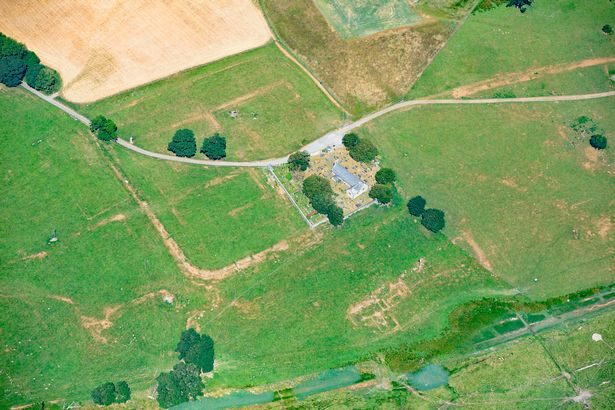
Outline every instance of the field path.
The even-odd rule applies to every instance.
[[[452,93],[453,98],[460,98],[469,96],[479,92],[532,80],[543,77],[545,75],[556,74],[594,66],[598,65],[602,65],[615,62],[615,57],[605,57],[601,58],[593,58],[569,63],[530,68],[524,71],[512,73],[504,73],[492,78],[452,89]],[[446,94],[451,92],[447,90]]]
[[[578,101],[605,98],[615,96],[615,91],[575,95],[529,97],[511,98],[456,99],[429,99],[405,101],[389,106],[365,116],[356,121],[329,132],[300,149],[314,155],[325,149],[341,145],[343,136],[353,130],[389,113],[411,107],[426,105],[462,105],[483,104],[488,105],[499,104]],[[169,161],[208,166],[241,167],[265,167],[281,165],[287,162],[289,156],[255,161],[218,161],[179,157],[149,151],[132,144],[118,137],[116,142],[120,145],[139,154],[158,159]],[[30,87],[25,83],[21,83],[23,87],[37,96],[67,113],[72,117],[89,127],[90,120],[64,104]]]

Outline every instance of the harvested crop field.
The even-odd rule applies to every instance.
[[[99,2],[56,0],[44,2],[27,0],[18,2],[5,2],[0,13],[0,30],[25,44],[39,55],[44,62],[59,71],[65,84],[62,96],[76,102],[93,101],[175,73],[182,70],[260,46],[269,40],[270,34],[263,16],[251,0],[202,0],[187,2],[148,2],[144,0],[118,0]]]
[[[451,1],[440,2],[437,9],[418,10],[423,20],[410,27],[412,17],[407,10],[405,18],[400,11],[388,13],[397,20],[394,29],[379,31],[390,27],[384,18],[379,20],[362,9],[358,3],[353,2],[352,9],[357,13],[353,18],[340,9],[337,15],[328,12],[329,21],[313,2],[306,0],[261,0],[261,7],[281,40],[298,56],[353,114],[365,113],[404,96],[423,70],[452,33],[458,21],[467,11],[463,8],[456,9]],[[367,29],[366,36],[348,39],[355,27],[354,35],[361,34],[363,29]],[[348,1],[336,1],[335,4],[349,5]],[[340,15],[344,16],[345,21],[339,20]]]

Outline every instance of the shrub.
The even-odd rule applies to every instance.
[[[342,140],[342,144],[349,150],[357,145],[359,141],[359,137],[354,133],[345,134]]]
[[[607,138],[604,136],[600,134],[594,134],[596,135],[592,135],[589,142],[592,147],[598,150],[602,150],[606,148],[607,146]]]
[[[379,184],[388,184],[392,183],[396,181],[396,175],[394,171],[390,168],[381,168],[375,175],[376,182]]]
[[[421,221],[422,225],[429,230],[435,233],[439,231],[444,228],[445,224],[445,215],[443,211],[436,209],[427,209],[423,212]]]
[[[611,25],[609,24],[605,24],[601,29],[604,33],[609,35],[613,33],[613,29]]]
[[[116,398],[115,385],[111,382],[107,382],[95,388],[91,393],[91,397],[95,404],[102,405],[106,406],[114,403]]]
[[[21,82],[26,72],[27,67],[23,60],[17,57],[11,56],[8,57],[0,58],[0,83],[2,83],[9,87],[14,87],[18,86]]]
[[[340,207],[336,205],[332,204],[328,209],[326,213],[328,219],[330,223],[334,226],[341,226],[344,220],[343,213],[343,209]]]
[[[289,168],[294,171],[303,171],[307,170],[310,164],[310,153],[303,151],[301,152],[297,152],[290,155],[288,160]]]
[[[416,216],[418,217],[422,215],[425,210],[426,201],[423,197],[419,196],[415,196],[408,201],[407,206],[408,210],[411,215]]]
[[[196,140],[192,131],[188,129],[180,129],[175,132],[172,141],[168,145],[168,150],[174,153],[179,157],[193,157],[196,153]]]
[[[357,161],[366,163],[370,162],[374,160],[378,154],[377,148],[368,140],[360,139],[356,145],[349,150],[350,156]]]
[[[204,154],[210,159],[214,160],[218,160],[226,157],[226,139],[217,133],[208,138],[205,138],[202,146],[201,151]]]
[[[375,199],[382,204],[387,204],[391,202],[393,197],[393,193],[392,188],[388,185],[379,184],[375,184],[371,189],[369,193],[369,197]]]

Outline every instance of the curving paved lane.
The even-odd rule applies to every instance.
[[[443,105],[484,104],[501,104],[547,102],[576,101],[595,99],[615,96],[615,90],[606,92],[576,95],[509,98],[459,99],[440,99],[403,101],[387,107],[363,117],[356,121],[345,125],[326,134],[301,148],[312,155],[321,152],[324,148],[340,146],[345,134],[379,117],[395,111],[416,106],[427,105]],[[116,142],[120,145],[142,155],[162,160],[201,165],[233,167],[266,167],[280,165],[287,162],[288,156],[277,158],[254,161],[217,161],[178,157],[149,151],[134,145],[118,137]],[[64,104],[30,87],[25,83],[21,83],[22,87],[65,112],[75,119],[89,127],[90,120]]]

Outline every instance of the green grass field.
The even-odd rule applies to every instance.
[[[586,115],[594,119],[605,134],[610,137],[615,129],[611,108],[612,99],[584,102],[551,104],[437,107],[422,107],[384,117],[367,126],[362,132],[379,146],[384,158],[384,165],[393,167],[400,176],[399,188],[405,197],[423,195],[431,206],[445,210],[448,224],[444,232],[456,243],[484,259],[484,264],[525,293],[538,299],[567,293],[612,281],[613,237],[611,232],[613,191],[608,170],[613,161],[612,148],[599,153],[590,147],[587,140],[573,145],[575,134],[569,126],[576,118]]]
[[[341,113],[312,82],[304,72],[280,52],[274,44],[266,46],[183,72],[147,85],[89,104],[75,107],[90,117],[103,114],[111,118],[118,124],[121,137],[135,136],[135,145],[157,152],[167,152],[167,145],[178,128],[190,128],[196,133],[198,150],[204,138],[217,131],[227,138],[227,158],[238,160],[262,159],[285,155],[340,124],[342,118]],[[234,119],[228,114],[232,110],[240,111],[238,117]]]
[[[14,114],[1,124],[4,133],[15,137],[3,140],[3,167],[6,185],[2,192],[2,341],[1,406],[17,405],[45,399],[87,400],[92,387],[109,380],[127,379],[137,398],[143,399],[158,373],[171,367],[177,357],[171,352],[189,317],[216,341],[217,364],[215,377],[207,383],[209,389],[246,386],[279,381],[363,359],[384,347],[436,336],[447,326],[448,313],[461,304],[488,295],[511,294],[510,287],[492,276],[442,235],[429,234],[400,207],[367,210],[349,222],[343,230],[324,229],[308,237],[296,212],[268,184],[262,174],[158,163],[115,148],[101,148],[80,124],[21,90],[1,90],[0,107]],[[304,237],[302,243],[291,242],[291,249],[206,289],[184,279],[165,248],[157,232],[111,171],[108,161],[117,162],[127,178],[194,261],[215,267],[289,237]],[[353,322],[347,317],[350,306],[366,300],[373,291],[391,284],[410,292],[381,294],[391,305],[380,328]],[[176,297],[173,306],[161,301],[165,291]],[[55,230],[60,241],[52,245],[46,243]],[[425,258],[422,270],[416,271],[418,259]],[[28,229],[7,228],[27,225]]]
[[[512,290],[477,264],[472,258],[451,243],[442,235],[429,234],[399,206],[392,209],[369,209],[347,221],[343,230],[327,230],[316,244],[308,247],[300,247],[260,267],[257,273],[238,274],[219,284],[223,298],[226,302],[219,311],[205,311],[199,323],[218,339],[219,375],[211,383],[216,386],[247,386],[276,381],[346,365],[388,346],[435,337],[447,326],[449,312],[463,303],[489,295],[512,294]],[[381,327],[369,325],[355,317],[354,325],[349,315],[350,307],[369,298],[371,293],[382,287],[389,289],[389,285],[394,287],[378,297],[392,307],[384,313],[385,323]],[[397,295],[395,289],[401,289],[400,279],[410,293]],[[415,269],[420,258],[424,258],[424,267],[420,272]],[[367,309],[359,315],[365,317],[377,312]]]
[[[119,147],[114,147],[114,152],[129,179],[183,250],[190,261],[200,268],[213,269],[221,268],[243,258],[266,249],[283,240],[289,239],[307,231],[307,226],[290,202],[276,190],[275,184],[268,180],[266,171],[258,169],[208,168],[160,161],[138,155]]]
[[[459,86],[491,78],[499,74],[525,71],[531,68],[578,61],[590,58],[615,56],[615,36],[607,36],[602,33],[601,28],[613,14],[613,4],[607,0],[599,0],[583,2],[568,0],[545,0],[536,2],[523,14],[514,9],[501,6],[492,10],[471,15],[426,70],[410,91],[409,97],[416,98],[447,91]],[[555,91],[565,92],[568,88],[563,88]]]
[[[2,88],[0,92],[0,111],[11,114],[3,117],[1,161],[4,180],[0,202],[1,233],[0,244],[2,303],[0,314],[2,349],[0,379],[0,407],[59,398],[87,399],[93,386],[109,380],[126,379],[137,391],[149,388],[156,373],[171,366],[174,358],[170,354],[178,334],[185,324],[185,311],[195,301],[202,306],[209,296],[196,294],[186,299],[189,288],[150,224],[116,179],[87,130],[55,108],[22,91]],[[89,318],[93,321],[104,319],[104,309],[119,308],[110,318],[114,326],[100,334],[109,341],[101,344],[84,326]],[[163,289],[175,295],[181,306],[169,307],[155,293]],[[52,245],[47,243],[55,230],[59,241]],[[116,215],[124,215],[124,220],[110,221]],[[141,303],[134,301],[149,294]]]
[[[314,0],[315,4],[333,28],[344,38],[360,37],[389,29],[410,25],[419,21],[421,17],[416,14],[405,0],[382,0],[372,1],[362,0],[358,1],[340,0]]]

